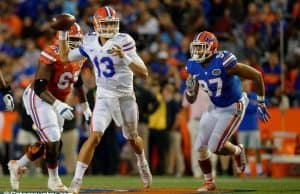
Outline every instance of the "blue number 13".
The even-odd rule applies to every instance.
[[[114,68],[112,59],[108,57],[104,57],[99,60],[97,56],[95,56],[93,60],[95,65],[97,69],[98,77],[101,77],[102,74],[103,76],[108,78],[112,77],[115,73],[115,69]],[[102,72],[101,73],[100,64],[101,63],[105,64],[106,69]]]

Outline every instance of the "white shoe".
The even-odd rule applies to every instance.
[[[240,147],[241,151],[241,153],[239,155],[235,156],[234,156],[236,168],[237,169],[237,173],[239,173],[239,174],[243,172],[244,172],[247,162],[247,160],[244,146],[242,145],[244,144],[240,144],[236,146]]]
[[[207,192],[211,191],[216,190],[216,185],[214,181],[206,181],[202,184],[204,185],[198,189],[197,188],[197,192]]]
[[[13,190],[19,190],[19,182],[22,176],[23,175],[26,168],[27,167],[19,167],[16,160],[10,160],[8,164],[8,168],[10,172],[10,183]]]
[[[62,182],[60,178],[61,177],[56,177],[54,178],[49,178],[48,181],[48,188],[53,191],[58,192],[66,192],[68,189]]]
[[[80,179],[74,178],[72,181],[68,190],[68,192],[73,194],[77,194],[79,193],[82,182],[82,180]]]
[[[147,161],[146,161],[142,164],[138,163],[137,165],[140,175],[141,178],[143,182],[144,186],[144,188],[150,188],[150,187],[152,183],[152,175],[149,168]]]

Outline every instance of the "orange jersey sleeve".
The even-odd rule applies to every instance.
[[[41,53],[39,58],[39,62],[40,62],[47,65],[50,64],[52,64],[58,62],[59,53],[58,52],[58,47],[54,45],[53,45],[46,47]]]

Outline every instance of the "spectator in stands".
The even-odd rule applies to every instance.
[[[183,152],[181,146],[182,138],[180,128],[180,116],[179,114],[180,110],[180,106],[178,100],[176,97],[175,89],[174,85],[168,83],[163,86],[162,93],[163,98],[166,105],[167,123],[167,130],[169,134],[169,138],[170,142],[168,153],[168,157],[166,161],[166,168],[167,166],[166,173],[169,175],[175,175],[176,177],[180,177],[184,174],[185,166],[183,155]]]
[[[276,87],[280,85],[280,75],[282,71],[281,68],[278,57],[278,54],[275,52],[269,52],[267,56],[267,61],[262,65],[263,71],[263,76],[265,84],[266,90],[266,94],[269,98],[275,94],[275,91]]]
[[[261,160],[261,155],[260,151],[261,145],[259,128],[258,124],[257,107],[258,107],[257,102],[257,97],[256,93],[251,91],[251,81],[249,80],[243,80],[242,83],[242,87],[244,92],[246,92],[249,100],[249,103],[246,109],[246,111],[243,119],[239,127],[238,136],[238,141],[244,145],[246,150],[246,153],[248,153],[248,161],[251,162],[255,159],[256,165],[256,174],[259,176],[263,175]],[[249,162],[246,166],[245,170],[245,174],[249,176],[250,176],[251,170],[250,172]],[[254,157],[252,156],[255,155]]]
[[[280,86],[277,86],[275,90],[274,95],[270,98],[270,102],[269,106],[275,107],[279,107],[280,110],[283,115],[285,115],[286,112],[290,106],[289,98],[287,96],[284,91],[283,92]]]
[[[167,108],[161,92],[161,87],[159,82],[153,82],[151,86],[151,90],[155,95],[159,104],[159,105],[155,112],[150,115],[148,124],[150,132],[149,141],[149,158],[151,169],[152,174],[162,175],[166,173],[166,166],[167,156],[169,148],[169,135],[167,129]]]

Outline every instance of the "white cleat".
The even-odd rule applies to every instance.
[[[58,192],[67,192],[68,190],[68,189],[62,182],[60,178],[61,177],[57,177],[53,178],[49,178],[48,181],[48,188],[53,191]]]
[[[10,172],[10,183],[13,190],[19,190],[19,182],[22,176],[23,175],[26,168],[27,167],[19,167],[16,160],[10,160],[8,164],[8,168]]]
[[[77,179],[75,177],[72,181],[68,190],[68,193],[75,194],[79,194],[81,185],[82,184],[82,180],[81,179]]]
[[[238,147],[240,147],[241,151],[241,153],[239,155],[235,156],[234,156],[236,168],[237,168],[237,173],[239,173],[239,174],[243,172],[244,172],[247,162],[247,160],[244,146],[242,145],[244,144],[239,144]]]
[[[214,181],[206,181],[202,184],[204,185],[198,189],[197,188],[197,192],[207,192],[216,190],[216,185]]]
[[[152,183],[152,175],[149,168],[147,161],[146,161],[142,164],[138,163],[137,165],[140,175],[141,178],[143,182],[144,186],[144,188],[150,188],[150,187]]]

